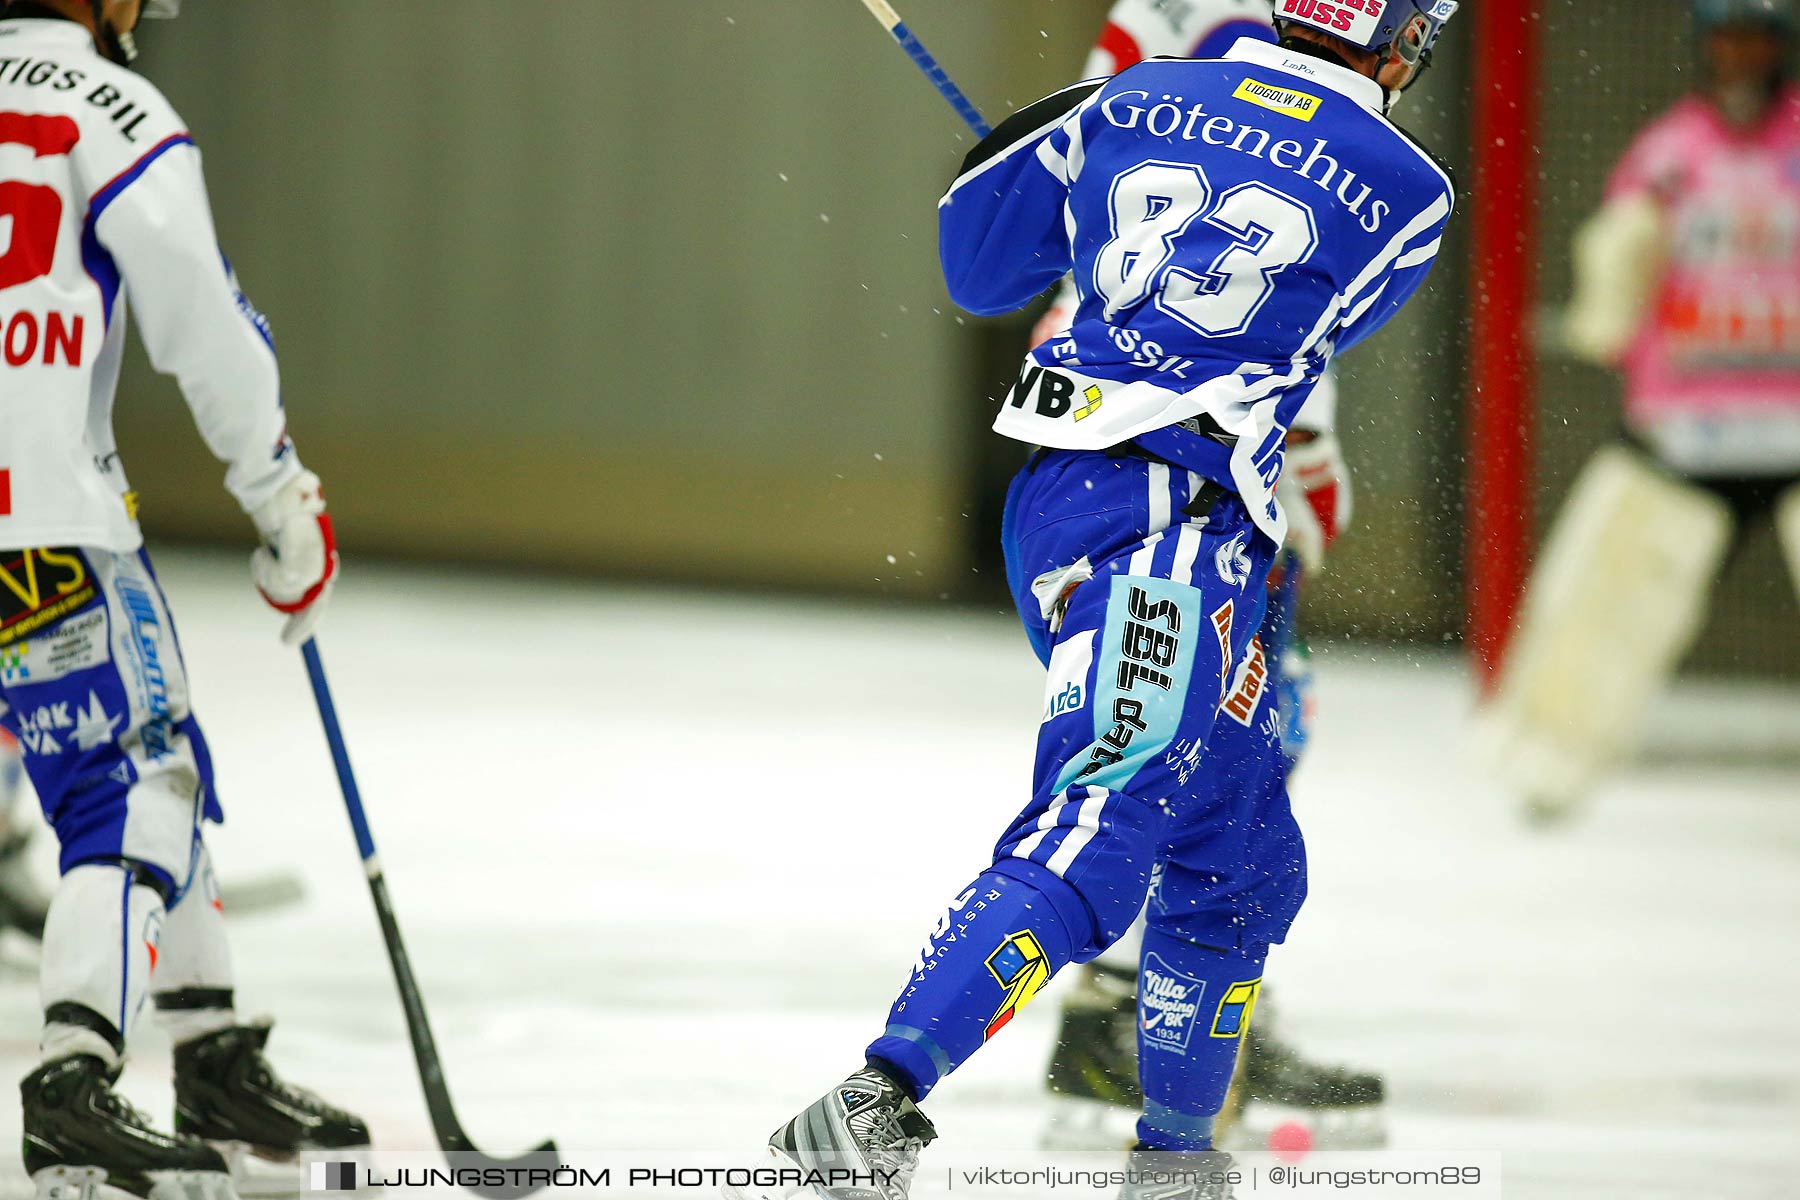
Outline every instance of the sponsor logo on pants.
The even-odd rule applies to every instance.
[[[163,626],[155,600],[142,582],[120,574],[115,587],[124,607],[127,624],[126,648],[131,652],[133,673],[141,689],[142,702],[149,715],[139,733],[146,754],[154,761],[172,753],[174,726],[166,669],[162,660]]]
[[[1235,983],[1228,988],[1222,998],[1212,1026],[1211,1036],[1215,1038],[1236,1038],[1241,1036],[1248,1028],[1260,990],[1261,977],[1254,980]]]
[[[1146,700],[1135,694],[1152,688],[1167,694],[1172,693],[1175,680],[1168,670],[1175,665],[1180,652],[1181,611],[1171,599],[1152,600],[1146,589],[1131,585],[1127,597],[1128,618],[1124,623],[1119,648],[1121,657],[1116,680],[1119,693],[1112,705],[1113,726],[1097,742],[1078,778],[1086,778],[1122,761],[1136,737],[1150,728],[1145,717]]]
[[[990,1038],[1011,1021],[1024,1006],[1037,995],[1048,982],[1051,974],[1047,957],[1035,935],[1028,930],[1009,935],[989,957],[985,965],[1006,993],[1001,1005],[986,1027],[985,1037]]]
[[[1205,989],[1205,982],[1176,970],[1153,952],[1145,956],[1140,979],[1138,1001],[1141,1032],[1145,1046],[1186,1056],[1198,1020]]]
[[[0,554],[0,645],[11,645],[74,614],[95,601],[98,594],[85,560],[74,550],[30,549]]]
[[[1264,649],[1259,636],[1253,638],[1245,659],[1240,666],[1230,692],[1221,706],[1222,713],[1243,726],[1249,727],[1266,688],[1268,671]]]
[[[53,682],[75,672],[104,664],[110,657],[107,640],[107,617],[104,609],[95,609],[66,620],[50,632],[28,641],[20,641],[0,648],[0,682],[11,684]]]
[[[1045,710],[1042,722],[1085,709],[1088,699],[1087,686],[1092,667],[1096,631],[1088,630],[1072,636],[1056,646],[1049,663]]]

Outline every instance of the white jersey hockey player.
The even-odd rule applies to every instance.
[[[174,16],[178,0],[47,0],[10,3],[0,15],[0,721],[23,745],[26,768],[61,844],[61,876],[45,929],[40,982],[43,1005],[42,1062],[23,1082],[25,1164],[42,1196],[231,1196],[226,1149],[289,1159],[301,1149],[362,1147],[369,1139],[363,1122],[279,1081],[261,1056],[269,1027],[237,1020],[221,910],[201,826],[221,815],[205,740],[191,710],[183,658],[141,535],[110,421],[130,310],[153,365],[176,377],[206,443],[226,465],[225,482],[262,536],[252,572],[264,599],[287,615],[285,638],[303,639],[319,617],[338,563],[318,479],[303,468],[287,434],[271,328],[246,299],[216,241],[198,148],[179,116],[153,85],[127,69],[139,16]],[[149,999],[175,1044],[175,1135],[160,1132],[113,1091],[136,1016]]]

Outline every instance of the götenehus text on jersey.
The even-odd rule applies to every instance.
[[[1124,130],[1143,130],[1153,136],[1218,146],[1259,158],[1306,179],[1330,193],[1335,182],[1336,194],[1369,234],[1378,233],[1394,208],[1389,202],[1375,197],[1372,185],[1358,183],[1358,174],[1329,153],[1330,139],[1313,138],[1310,149],[1300,141],[1278,138],[1271,131],[1221,115],[1208,115],[1202,102],[1188,106],[1183,96],[1162,96],[1159,100],[1144,90],[1126,90],[1105,99],[1100,108],[1111,125]],[[1321,102],[1318,97],[1271,85],[1259,85],[1252,78],[1239,88],[1238,97],[1304,121]]]

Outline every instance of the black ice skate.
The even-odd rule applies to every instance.
[[[936,1138],[935,1128],[893,1079],[874,1068],[866,1068],[840,1084],[774,1134],[751,1187],[725,1186],[727,1200],[906,1200],[921,1150]]]
[[[1064,1004],[1061,1026],[1048,1070],[1048,1085],[1054,1097],[1052,1115],[1042,1140],[1046,1150],[1116,1150],[1131,1143],[1142,1096],[1137,1067],[1136,975],[1092,963],[1080,968],[1075,987]]]
[[[23,1159],[41,1200],[237,1200],[222,1155],[196,1138],[162,1133],[111,1089],[121,1069],[91,1055],[74,1055],[45,1064],[23,1080]]]
[[[1265,993],[1259,1023],[1250,1027],[1226,1104],[1216,1123],[1218,1143],[1237,1150],[1261,1150],[1302,1130],[1301,1143],[1317,1149],[1371,1149],[1385,1144],[1384,1081],[1380,1075],[1313,1063],[1269,1031],[1274,1011]],[[1084,968],[1066,1005],[1047,1080],[1056,1100],[1042,1143],[1050,1150],[1102,1150],[1130,1144],[1142,1097],[1137,1071],[1135,975],[1091,963]]]
[[[299,1188],[297,1156],[308,1151],[344,1151],[353,1160],[371,1144],[367,1126],[361,1119],[328,1104],[309,1091],[281,1081],[262,1054],[271,1030],[267,1022],[226,1029],[182,1044],[175,1051],[176,1131],[214,1145],[227,1156],[240,1192],[247,1195],[292,1193]],[[284,1165],[284,1170],[270,1171],[251,1160]]]
[[[1284,1127],[1306,1129],[1304,1144],[1320,1149],[1340,1150],[1373,1148],[1385,1145],[1385,1080],[1378,1074],[1311,1062],[1271,1033],[1253,1026],[1246,1035],[1242,1074],[1243,1110],[1228,1144],[1243,1149],[1270,1147]]]
[[[1220,1151],[1174,1153],[1133,1150],[1128,1165],[1128,1177],[1119,1194],[1119,1200],[1234,1200],[1235,1192],[1231,1179],[1234,1163],[1231,1155]]]

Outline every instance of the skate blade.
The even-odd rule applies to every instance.
[[[210,1145],[225,1157],[236,1194],[244,1200],[285,1200],[309,1191],[309,1164],[296,1156],[274,1157],[263,1154],[247,1143],[211,1141]],[[307,1149],[300,1152],[314,1159],[327,1158],[333,1162],[349,1162],[355,1165],[354,1178],[360,1182],[358,1187],[342,1193],[348,1195],[372,1195],[383,1189],[360,1186],[366,1171],[374,1165],[372,1149],[364,1147],[339,1150]]]
[[[1275,1150],[1296,1127],[1306,1132],[1306,1142],[1313,1151],[1352,1151],[1382,1149],[1389,1143],[1385,1108],[1380,1105],[1326,1108],[1277,1105],[1264,1102],[1251,1102],[1239,1122],[1219,1138],[1220,1149],[1253,1153]]]
[[[37,1200],[140,1200],[137,1194],[109,1184],[105,1169],[90,1167],[52,1167],[37,1172],[32,1176]],[[151,1172],[148,1200],[239,1200],[228,1175],[213,1172]]]
[[[1039,1139],[1040,1148],[1047,1151],[1067,1152],[1112,1151],[1129,1148],[1136,1140],[1135,1111],[1085,1098],[1058,1095],[1052,1097],[1050,1116]]]

